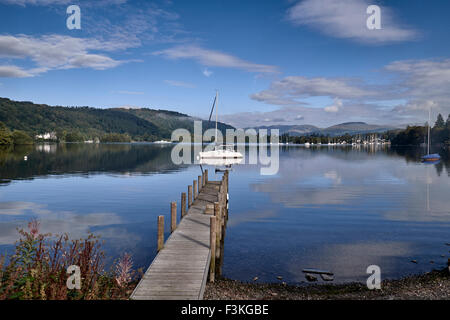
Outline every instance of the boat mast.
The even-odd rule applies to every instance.
[[[429,109],[429,113],[428,130],[428,137],[427,150],[427,154],[430,154],[430,130],[431,114],[431,106]]]
[[[216,115],[215,132],[215,146],[217,146],[217,137],[218,123],[217,125],[218,121],[218,91],[216,91]]]

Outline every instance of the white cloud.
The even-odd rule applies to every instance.
[[[164,80],[165,83],[172,86],[188,88],[195,88],[195,85],[190,83],[180,81],[172,80]]]
[[[73,239],[85,237],[91,228],[117,224],[122,223],[121,219],[117,214],[109,212],[95,212],[82,215],[71,211],[52,211],[48,209],[46,205],[39,204],[31,202],[0,202],[0,215],[15,216],[16,219],[9,222],[2,222],[0,225],[0,245],[11,244],[18,240],[19,236],[17,228],[26,227],[26,221],[28,217],[36,217],[40,222],[40,230],[43,234],[47,233],[58,234],[60,235],[66,233]]]
[[[254,100],[279,106],[279,109],[268,113],[254,113],[248,117],[244,114],[230,116],[230,124],[238,126],[247,122],[257,123],[250,117],[269,118],[283,118],[288,122],[299,113],[305,117],[305,123],[326,126],[340,122],[355,121],[362,121],[375,124],[390,124],[394,125],[415,124],[422,124],[428,119],[428,109],[432,106],[432,115],[434,119],[439,112],[445,116],[450,113],[450,70],[450,59],[425,59],[423,60],[409,60],[392,62],[381,69],[380,75],[388,77],[389,81],[379,85],[368,85],[363,79],[337,78],[290,76],[273,82],[268,89],[249,95]],[[334,99],[333,105],[309,105],[305,99],[310,97],[325,97]],[[385,105],[385,100],[394,100],[397,104]],[[233,119],[239,117],[237,121]]]
[[[339,110],[337,106],[333,105],[329,106],[328,106],[324,108],[325,112],[338,112],[338,110]]]
[[[206,68],[202,71],[202,72],[204,76],[209,77],[213,74],[213,72]]]
[[[324,108],[324,111],[327,112],[335,113],[339,111],[339,110],[342,106],[343,105],[341,100],[335,97],[333,105],[328,106]]]
[[[7,58],[7,65],[14,64],[17,70],[3,73],[10,75],[31,76],[57,69],[86,68],[101,70],[115,67],[123,63],[138,60],[118,60],[112,57],[110,53],[140,47],[146,42],[176,42],[178,34],[184,34],[182,28],[177,22],[178,14],[168,11],[153,3],[143,3],[139,6],[127,4],[125,0],[107,0],[85,1],[78,2],[82,8],[82,31],[88,37],[81,38],[54,34],[41,36],[15,35],[0,35],[0,58]],[[23,5],[58,5],[73,2],[62,0],[0,0],[0,3]],[[24,66],[29,64],[29,60],[35,63],[35,67],[25,70]],[[10,59],[23,60],[28,64],[20,64]],[[65,10],[61,13],[65,16]]]
[[[435,118],[438,113],[445,115],[450,114],[450,105],[448,102],[450,99],[450,59],[438,60],[431,60],[413,60],[397,61],[389,64],[383,69],[397,76],[396,91],[397,96],[405,99],[406,103],[395,106],[392,111],[393,116],[399,118],[408,119],[412,123],[419,123],[423,124],[427,119],[427,114],[430,107],[432,111],[432,117]]]
[[[289,21],[296,25],[306,25],[318,30],[321,32],[334,37],[351,39],[359,42],[377,44],[412,40],[417,37],[417,32],[411,29],[403,27],[397,22],[399,19],[395,18],[391,10],[386,7],[381,7],[381,30],[369,30],[366,25],[366,21],[369,16],[366,12],[367,7],[372,4],[367,0],[303,0],[288,10],[287,17]]]
[[[172,60],[185,59],[192,59],[205,66],[216,67],[235,68],[251,72],[266,73],[277,73],[278,71],[277,67],[270,65],[257,64],[249,62],[228,54],[217,51],[206,49],[193,45],[181,45],[152,53],[155,55],[160,55]]]
[[[20,78],[33,76],[30,73],[16,66],[6,65],[2,66],[0,66],[0,77],[3,78]]]
[[[5,75],[20,77],[36,75],[54,69],[89,68],[102,70],[115,67],[127,61],[119,61],[102,54],[88,52],[90,51],[112,51],[120,49],[114,42],[102,41],[95,39],[87,39],[58,35],[49,35],[38,38],[24,35],[14,36],[8,36],[2,35],[0,38],[0,58],[15,59],[23,60],[28,59],[32,60],[37,66],[35,69],[24,70],[17,66],[11,66],[5,67],[4,72]]]
[[[300,105],[292,106],[281,106],[276,110],[264,112],[241,112],[233,114],[222,115],[221,120],[237,128],[255,127],[263,125],[269,125],[282,122],[287,125],[312,125],[322,127],[328,127],[328,126],[351,121],[359,122],[359,121],[371,124],[395,124],[402,123],[403,117],[397,118],[392,117],[392,112],[374,104],[368,104],[352,102],[348,101],[340,107],[336,107],[338,112],[327,112],[324,107],[316,106],[304,106]],[[296,117],[300,114],[302,118],[298,119]],[[271,121],[264,121],[267,119]]]
[[[375,92],[362,87],[361,83],[353,83],[348,79],[326,78],[322,77],[310,78],[299,76],[290,76],[282,79],[271,84],[269,89],[250,95],[252,99],[270,104],[281,105],[298,105],[303,103],[297,99],[311,97],[324,96],[352,99],[362,98],[375,95]]]
[[[422,99],[450,99],[450,59],[443,60],[412,60],[398,61],[391,63],[385,67],[385,70],[401,75],[402,86],[408,89],[401,94],[403,94]]]

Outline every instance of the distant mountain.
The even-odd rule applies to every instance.
[[[298,136],[311,134],[319,131],[321,129],[317,127],[312,125],[273,125],[269,126],[260,126],[254,129],[265,129],[269,130],[273,129],[277,129],[280,131],[280,135],[288,133],[293,136],[297,135]]]
[[[127,134],[134,140],[152,141],[162,139],[170,139],[172,131],[178,128],[184,128],[193,133],[194,120],[200,120],[181,113],[171,111],[142,108],[122,108],[104,109],[85,107],[73,107],[51,106],[24,101],[20,102],[0,97],[0,120],[10,129],[22,130],[33,136],[44,133],[54,131],[61,135],[65,132],[75,132],[79,134],[85,139],[93,139],[111,133]],[[203,121],[203,129],[215,127],[215,123]],[[218,127],[222,131],[233,127],[219,122]]]
[[[261,126],[254,129],[279,129],[281,134],[288,134],[292,136],[297,136],[310,135],[314,134],[321,135],[337,136],[347,134],[355,134],[378,133],[387,131],[397,129],[397,128],[389,126],[373,125],[362,122],[348,122],[340,124],[335,125],[325,128],[321,128],[311,125],[283,125]]]
[[[373,125],[362,122],[348,122],[328,127],[319,131],[324,135],[328,135],[333,136],[343,135],[347,133],[350,134],[357,134],[374,133],[387,132],[385,131],[396,129],[395,127],[389,126]]]
[[[114,110],[130,114],[147,121],[157,127],[160,136],[167,139],[171,138],[171,133],[178,128],[183,128],[193,132],[195,120],[203,120],[199,118],[188,116],[188,115],[173,111],[151,109],[145,108],[117,108],[109,110]],[[219,122],[218,123],[218,128],[225,136],[225,129],[232,129],[235,127]],[[211,128],[215,128],[215,122],[203,121],[202,126],[204,130]]]

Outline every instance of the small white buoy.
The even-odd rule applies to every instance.
[[[26,156],[24,156],[24,161],[27,161],[28,157]]]

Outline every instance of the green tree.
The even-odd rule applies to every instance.
[[[450,128],[450,114],[449,114],[447,119],[446,122],[446,126],[449,130]]]
[[[101,142],[131,142],[131,138],[128,134],[110,133],[105,135],[101,138]]]
[[[65,137],[65,141],[68,142],[83,142],[84,140],[83,136],[80,133],[76,131],[72,131],[72,132],[67,133]]]
[[[435,126],[437,128],[443,128],[445,127],[445,123],[443,118],[441,114],[438,114],[437,121],[436,119]]]
[[[0,121],[0,145],[9,145],[13,144],[13,140],[12,135],[10,131],[5,125],[4,123]]]
[[[14,130],[12,134],[12,137],[14,145],[29,145],[34,143],[33,139],[27,134],[25,132],[18,130]]]

